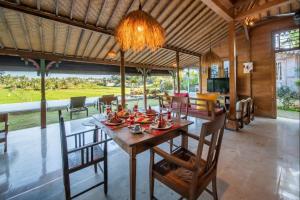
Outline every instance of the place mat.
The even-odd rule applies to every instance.
[[[162,130],[154,129],[149,130],[150,126],[150,124],[144,124],[140,126],[145,129],[145,130],[148,134],[157,135],[161,135],[170,131],[171,130],[178,129],[176,128],[181,127],[177,124],[173,124],[169,129]]]

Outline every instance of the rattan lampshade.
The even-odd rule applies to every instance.
[[[117,27],[115,31],[115,38],[118,43],[123,51],[131,49],[134,51],[140,51],[146,48],[153,50],[157,50],[155,49],[162,47],[165,41],[165,31],[157,21],[153,17],[142,10],[140,5],[139,10],[131,12],[123,18]]]

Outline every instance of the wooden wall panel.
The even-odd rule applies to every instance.
[[[275,62],[275,55],[272,44],[272,35],[275,31],[295,27],[295,25],[292,18],[284,18],[255,27],[250,30],[250,42],[246,40],[245,35],[243,31],[237,33],[237,60],[238,64],[237,71],[237,95],[250,96],[252,88],[252,93],[255,103],[256,110],[255,115],[273,118],[276,118],[276,97]],[[224,59],[228,59],[228,43],[226,38],[223,41],[213,48],[214,52]],[[243,63],[251,60],[254,64],[254,69],[251,79],[250,74],[243,74]]]

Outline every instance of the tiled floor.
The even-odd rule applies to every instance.
[[[239,132],[225,131],[221,152],[218,171],[218,190],[219,198],[231,200],[240,199],[266,200],[273,199],[299,199],[299,121],[281,118],[276,120],[272,119],[257,118],[252,123]],[[64,199],[64,193],[62,180],[60,144],[58,125],[54,124],[42,131],[38,127],[8,133],[9,139],[8,153],[4,155],[1,147],[0,160],[0,199],[25,199],[32,200],[37,199],[52,200]],[[79,199],[128,199],[129,193],[129,186],[128,155],[121,150],[113,141],[109,146],[109,195],[105,197],[101,186],[78,198]],[[137,157],[137,199],[148,199],[148,174],[149,152],[144,152]],[[78,191],[94,181],[102,178],[101,173],[95,176],[92,168],[79,173],[72,177],[73,191]],[[179,196],[161,184],[156,182],[155,194],[158,199],[178,199]],[[195,123],[189,130],[194,133],[199,133],[199,124]],[[207,193],[203,193],[199,199],[212,199]],[[190,149],[196,149],[196,143],[190,140]]]

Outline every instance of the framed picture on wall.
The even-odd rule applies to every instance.
[[[251,73],[249,72],[253,71],[253,62],[245,62],[247,63],[243,63],[244,69],[244,73]]]

